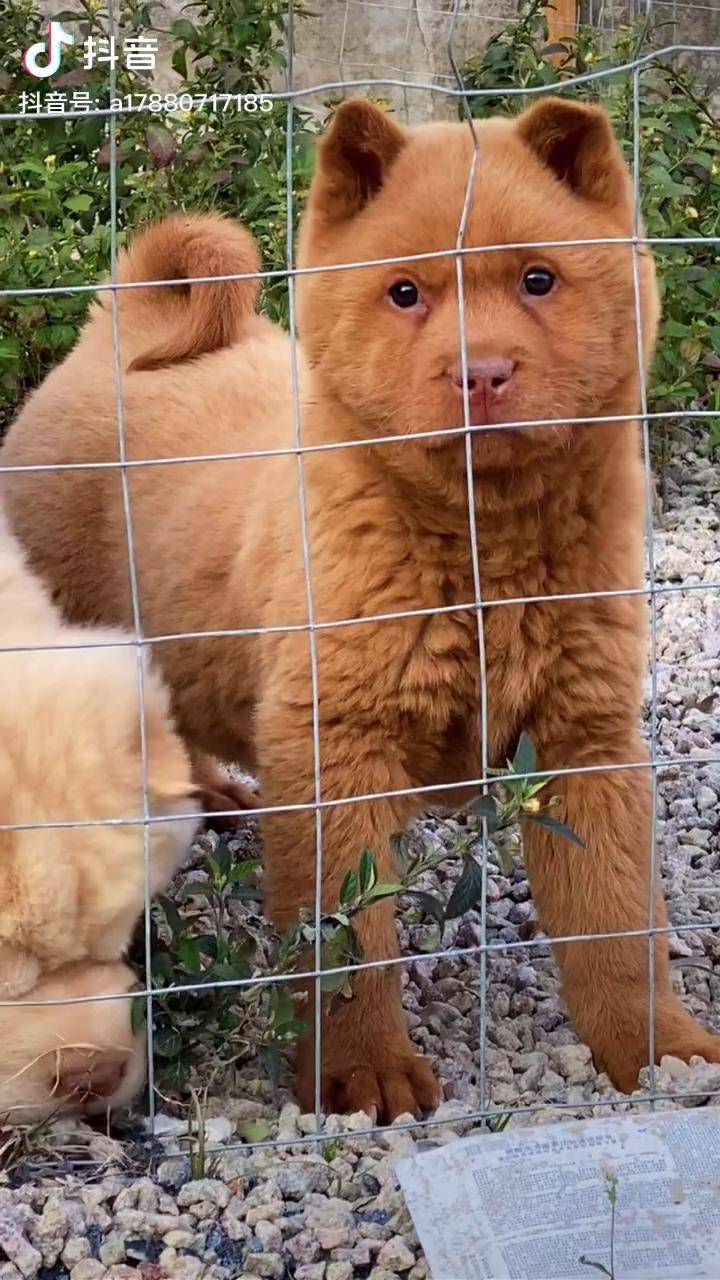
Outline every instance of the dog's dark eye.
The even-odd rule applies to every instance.
[[[522,284],[524,292],[533,297],[539,297],[547,295],[552,290],[556,278],[552,272],[543,268],[532,268],[524,274]]]
[[[408,280],[401,280],[392,285],[388,294],[394,305],[402,309],[407,309],[416,306],[421,300],[421,295],[416,285],[412,282]]]

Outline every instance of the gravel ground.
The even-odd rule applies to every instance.
[[[326,1118],[323,1146],[300,1141],[314,1130],[314,1117],[301,1115],[287,1087],[274,1088],[251,1061],[241,1064],[231,1084],[218,1075],[206,1104],[208,1147],[204,1163],[188,1157],[187,1120],[164,1114],[154,1140],[137,1124],[121,1137],[109,1137],[72,1122],[57,1125],[0,1177],[0,1280],[37,1277],[41,1280],[166,1280],[235,1280],[239,1277],[293,1277],[297,1280],[423,1280],[428,1272],[393,1172],[396,1157],[471,1131],[466,1118],[480,1104],[479,963],[470,957],[413,960],[406,971],[405,1003],[414,1040],[437,1064],[445,1098],[430,1128],[419,1128],[407,1116],[382,1135],[360,1136],[370,1121],[362,1115]],[[664,756],[693,759],[692,765],[671,767],[660,774],[658,850],[672,923],[678,928],[671,940],[675,982],[691,1010],[720,1032],[720,936],[709,929],[720,917],[719,765],[708,758],[720,755],[720,592],[700,589],[657,597],[658,739]],[[577,1042],[560,1001],[556,971],[546,945],[533,945],[488,957],[486,992],[487,1011],[486,1098],[491,1106],[517,1109],[512,1125],[605,1114],[608,1107],[636,1106],[615,1092],[606,1076],[595,1071],[588,1048]],[[658,518],[654,563],[658,585],[720,581],[720,468],[710,463],[701,440],[688,437],[668,466],[666,513]],[[539,942],[525,870],[516,858],[511,876],[494,869],[488,884],[487,939],[506,943]],[[720,1084],[720,1067],[665,1059],[654,1080],[659,1093],[686,1095],[660,1106],[701,1105]],[[438,925],[414,922],[408,914],[401,923],[403,949],[422,956],[440,945]],[[480,913],[470,913],[444,930],[443,947],[470,946],[480,940]],[[453,825],[428,818],[421,824],[424,839],[443,842]],[[261,1133],[291,1145],[268,1149],[237,1143]],[[427,886],[446,893],[452,874],[439,871]],[[245,924],[261,929],[251,907],[243,906]]]

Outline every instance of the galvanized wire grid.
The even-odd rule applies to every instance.
[[[286,107],[287,269],[283,272],[260,272],[261,279],[288,278],[295,441],[291,448],[144,460],[127,460],[118,313],[118,290],[149,285],[168,287],[180,281],[151,281],[122,285],[117,282],[117,140],[119,112],[99,111],[110,116],[111,276],[110,284],[65,287],[0,290],[0,297],[111,290],[119,452],[119,462],[10,467],[0,464],[0,472],[113,469],[121,475],[134,627],[125,640],[104,643],[136,647],[142,761],[143,817],[124,820],[0,824],[0,830],[13,830],[141,824],[144,830],[146,987],[133,996],[146,1001],[151,1122],[154,1117],[153,1004],[164,996],[150,987],[152,952],[150,921],[149,833],[151,824],[193,815],[151,816],[149,805],[145,732],[144,667],[146,651],[171,640],[239,636],[296,631],[307,631],[313,696],[314,801],[252,810],[252,817],[270,813],[315,812],[316,845],[314,909],[316,928],[321,918],[322,812],[341,804],[358,804],[374,799],[444,791],[447,783],[327,800],[322,793],[317,631],[354,625],[473,610],[476,616],[480,687],[478,718],[482,745],[481,776],[458,785],[485,791],[492,780],[487,753],[489,715],[481,574],[471,459],[472,436],[475,432],[554,425],[552,419],[478,428],[471,425],[467,384],[463,396],[464,425],[455,432],[465,440],[468,505],[468,534],[473,566],[473,599],[455,605],[320,622],[315,617],[304,469],[305,455],[330,449],[398,444],[396,436],[315,446],[303,445],[295,321],[295,280],[303,272],[295,266],[293,244],[295,220],[292,175],[293,112],[296,100],[331,91],[400,89],[403,94],[443,94],[450,104],[463,108],[470,128],[470,98],[492,94],[492,90],[466,90],[458,69],[457,40],[461,0],[441,12],[447,19],[447,83],[417,83],[404,78],[346,80],[300,88],[295,85],[293,0],[288,0],[286,86],[269,96]],[[308,622],[294,626],[144,635],[138,591],[129,474],[133,467],[294,455],[297,461]],[[538,602],[643,595],[649,598],[651,617],[650,761],[576,767],[556,771],[562,775],[651,769],[654,816],[659,770],[720,763],[720,757],[661,757],[657,737],[657,597],[682,591],[720,591],[720,581],[658,585],[655,572],[652,480],[650,466],[650,423],[682,418],[707,419],[719,417],[711,411],[649,413],[643,360],[638,260],[640,245],[720,245],[720,237],[648,238],[640,234],[640,106],[643,68],[662,58],[684,53],[720,54],[720,45],[672,44],[655,53],[637,49],[635,59],[621,67],[589,73],[552,88],[564,92],[576,84],[625,73],[633,78],[633,176],[635,203],[634,233],[631,237],[591,241],[566,241],[532,247],[572,247],[581,244],[632,244],[643,447],[646,471],[648,564],[646,587],[493,600],[491,608]],[[481,910],[481,942],[472,946],[344,966],[347,973],[435,958],[478,957],[480,1043],[479,1072],[481,1106],[465,1120],[481,1123],[507,1114],[510,1108],[488,1106],[485,1090],[487,956],[548,946],[547,938],[509,942],[487,942],[485,901]],[[473,130],[473,153],[455,251],[306,270],[346,270],[446,255],[455,258],[463,372],[467,372],[463,268],[466,254],[502,252],[520,245],[466,246],[465,235],[474,182],[483,157]],[[654,1063],[655,1009],[654,936],[698,928],[696,924],[655,927],[652,886],[657,868],[656,828],[653,820],[650,856],[652,870],[647,929],[587,935],[567,935],[552,942],[575,942],[623,937],[647,937],[650,1011],[648,1062]],[[255,1146],[289,1146],[323,1141],[320,1092],[322,1048],[320,1009],[322,960],[318,927],[313,967],[299,973],[273,975],[259,980],[269,985],[310,979],[315,983],[316,1037],[316,1134],[289,1141],[266,1141]],[[352,4],[398,11],[409,22],[412,0],[380,4],[373,0],[346,0],[346,12]],[[5,646],[0,652],[54,648],[90,648],[93,644]],[[652,1105],[665,1096],[656,1091],[652,1066],[649,1090],[633,1102]],[[215,989],[257,986],[257,977],[216,982]],[[74,1004],[87,1002],[77,998],[65,1001],[4,1001],[2,1005]],[[573,1110],[614,1104],[613,1098],[585,1103],[555,1103]],[[483,881],[488,876],[487,831],[481,837]],[[175,993],[208,988],[207,983],[191,983],[172,988]],[[576,420],[598,426],[624,419],[600,417]],[[545,90],[515,88],[503,92],[533,96]],[[110,35],[116,30],[115,0],[109,7]],[[522,1114],[543,1109],[544,1103],[511,1109]],[[416,440],[441,434],[440,428],[406,438]],[[373,1126],[353,1136],[383,1132],[383,1126]],[[75,118],[88,113],[67,112],[51,118]],[[197,277],[191,283],[217,282],[218,277]],[[711,7],[678,3],[674,10]],[[113,95],[115,72],[111,65],[108,84]],[[18,119],[18,113],[0,113],[0,120]],[[128,999],[125,995],[109,995],[94,1000]],[[441,1122],[428,1119],[413,1123],[428,1126]],[[703,928],[720,928],[719,918]],[[240,274],[219,279],[248,279]]]

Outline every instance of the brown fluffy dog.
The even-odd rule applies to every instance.
[[[477,642],[474,598],[462,437],[421,440],[414,434],[463,424],[456,261],[450,257],[308,275],[299,280],[302,432],[308,446],[389,437],[393,443],[313,452],[304,460],[316,623],[458,605],[431,617],[369,622],[317,631],[323,800],[454,783],[479,774]],[[555,426],[476,433],[473,454],[482,590],[485,601],[639,588],[643,580],[643,481],[637,428],[638,380],[632,250],[626,245],[507,250],[464,257],[471,419],[479,425],[552,418]],[[131,474],[144,623],[147,633],[294,626],[308,623],[294,456],[136,468]],[[288,339],[250,311],[256,291],[248,283],[228,297],[221,286],[121,294],[122,355],[129,457],[136,459],[293,447],[294,431]],[[501,764],[524,727],[534,736],[542,769],[634,763],[648,758],[638,732],[647,608],[640,597],[542,601],[486,609],[490,763]],[[454,249],[473,151],[467,125],[437,124],[406,131],[375,107],[355,100],[340,107],[323,141],[301,238],[301,266],[323,266]],[[546,99],[516,119],[478,124],[480,161],[465,242],[471,247],[631,236],[632,206],[628,173],[602,110]],[[265,805],[293,805],[314,799],[309,635],[300,630],[163,644],[159,651],[182,730],[205,750],[260,765]],[[527,859],[543,928],[553,937],[641,930],[648,924],[650,770],[569,775],[555,783],[567,820],[588,844],[584,853],[535,828],[527,834]],[[112,471],[11,476],[10,509],[35,563],[77,619],[125,622],[129,607],[119,480]],[[326,1020],[323,1064],[325,1105],[395,1114],[431,1104],[437,1092],[430,1069],[413,1051],[401,1010],[399,968],[358,974],[354,998]],[[105,299],[87,324],[77,348],[28,403],[11,432],[3,462],[17,465],[118,459],[110,309]],[[566,998],[577,1029],[618,1084],[631,1089],[648,1052],[648,941],[630,937],[558,945]],[[143,237],[123,265],[124,279],[144,279],[256,268],[255,254],[243,231],[215,220],[178,218]],[[323,809],[324,900],[334,904],[342,878],[366,846],[376,850],[383,876],[392,875],[389,837],[417,811],[422,797],[402,796]],[[270,912],[283,925],[314,899],[315,825],[311,812],[274,815],[264,820]],[[655,1053],[720,1059],[720,1043],[694,1022],[671,993],[665,937],[655,940]],[[368,959],[397,956],[393,908],[385,902],[358,924]],[[654,338],[657,310],[652,261],[642,255],[645,352]],[[310,1042],[300,1056],[300,1092],[306,1106],[313,1094]],[[582,427],[574,418],[616,415],[623,421]],[[220,314],[232,346],[214,351]],[[197,316],[201,314],[216,317],[206,343]]]
[[[58,1113],[99,1114],[129,1104],[141,1089],[145,1078],[145,1044],[143,1032],[132,1033],[131,1000],[121,999],[102,1001],[90,998],[130,991],[136,977],[125,964],[75,964],[42,979],[24,998],[33,1001],[89,1000],[81,1004],[49,1004],[45,1007],[14,1005],[0,1007],[0,1123],[36,1124]]]

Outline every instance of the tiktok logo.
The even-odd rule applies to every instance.
[[[23,55],[23,66],[30,75],[36,78],[46,78],[57,72],[60,67],[63,45],[69,46],[75,44],[75,35],[65,32],[60,22],[51,20],[48,25],[48,42],[47,47],[44,41],[39,41],[28,48]],[[43,63],[38,60],[46,55],[47,61]]]

